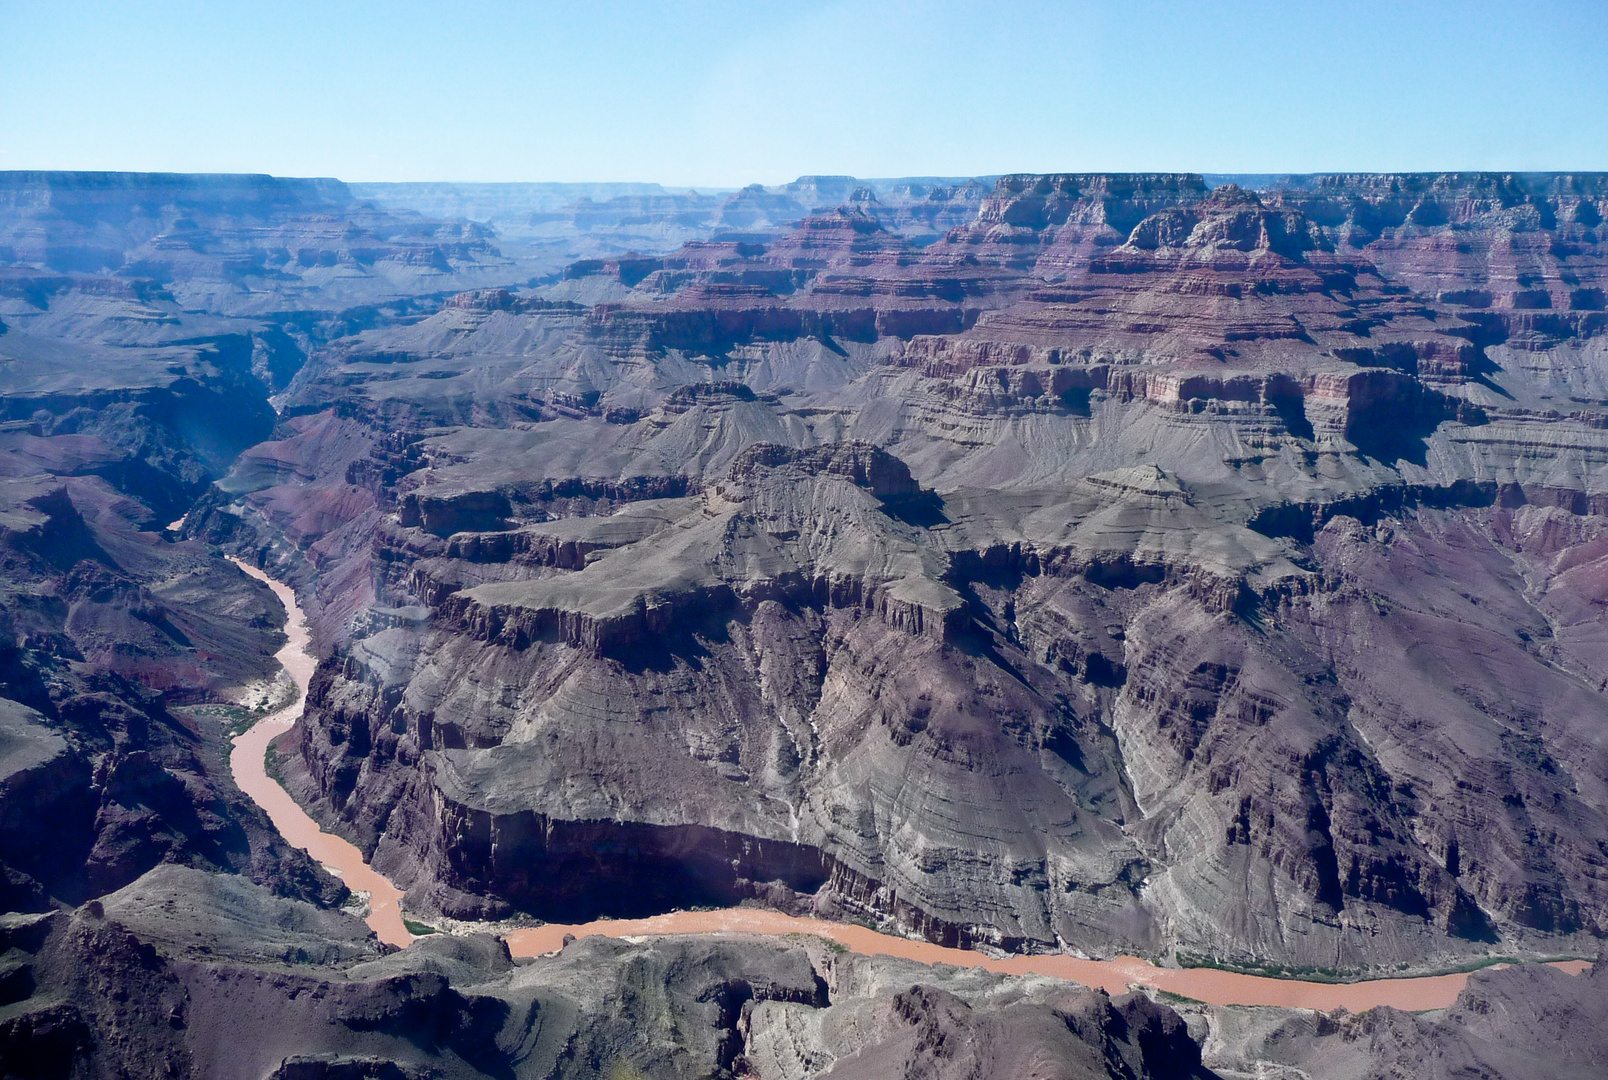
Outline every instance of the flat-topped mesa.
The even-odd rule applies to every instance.
[[[631,287],[639,297],[673,293],[691,284],[701,282],[759,286],[779,295],[787,294],[803,286],[813,275],[813,271],[780,265],[766,258],[766,245],[741,241],[689,241],[675,252],[657,260],[650,270],[648,260],[621,262],[617,271],[605,264],[601,272],[616,274],[622,285]],[[582,264],[576,264],[566,275]]]
[[[979,211],[978,225],[997,224],[1040,230],[1064,224],[1107,224],[1119,232],[1127,232],[1142,218],[1167,206],[1196,201],[1209,195],[1202,176],[1187,173],[1153,174],[1016,174],[1003,176]]]
[[[656,220],[693,228],[708,228],[722,203],[721,198],[690,193],[620,194],[598,200],[584,196],[553,210],[537,210],[524,217],[523,224],[533,227],[558,224],[568,225],[583,231]]]
[[[1209,191],[1201,177],[1193,174],[1020,174],[1002,177],[972,223],[952,231],[935,248],[962,248],[985,260],[1052,279],[1083,264],[1100,251],[1120,244],[1143,218],[1172,206],[1205,199]]]
[[[947,339],[921,338],[914,341],[907,362],[918,362],[932,382],[928,389],[951,417],[1024,416],[1037,413],[1086,415],[1104,402],[1119,406],[1142,402],[1169,415],[1168,423],[1233,424],[1243,438],[1270,445],[1292,439],[1333,452],[1359,452],[1374,458],[1397,451],[1419,453],[1412,440],[1424,438],[1446,420],[1477,426],[1487,422],[1487,412],[1456,393],[1456,387],[1421,377],[1428,361],[1418,360],[1420,375],[1413,374],[1414,350],[1405,344],[1394,359],[1409,369],[1364,365],[1361,356],[1356,367],[1323,356],[1283,371],[1273,368],[1128,365],[1106,362],[1063,363],[1053,349],[979,342],[972,364],[955,364],[956,351],[943,347]]]
[[[462,532],[448,539],[446,558],[485,563],[512,562],[535,566],[550,566],[573,571],[583,570],[593,553],[640,542],[664,527],[680,500],[672,498],[633,504],[607,516],[561,518],[505,531]]]
[[[583,305],[566,301],[551,301],[535,297],[521,296],[506,288],[491,288],[470,290],[450,296],[443,304],[443,310],[452,309],[481,313],[504,312],[512,314],[527,314],[537,312],[557,311],[579,313],[587,310]]]
[[[784,227],[794,224],[806,216],[808,208],[791,194],[769,192],[761,184],[752,184],[731,195],[719,212],[717,223],[727,229],[759,231]]]
[[[889,273],[917,274],[926,261],[921,252],[902,236],[886,228],[876,214],[862,205],[851,205],[811,214],[790,231],[766,239],[764,243],[734,240],[689,241],[675,252],[662,256],[627,255],[612,259],[582,260],[565,269],[566,279],[600,274],[617,277],[623,285],[649,293],[666,291],[683,281],[735,281],[734,274],[750,276],[759,271],[784,272],[795,287],[802,286],[822,271],[847,271],[863,274]],[[939,265],[953,260],[938,260]]]
[[[940,184],[929,188],[922,185],[901,185],[888,191],[885,199],[860,201],[851,192],[851,199],[876,216],[884,226],[918,244],[931,243],[955,228],[968,225],[975,219],[991,188],[974,180],[961,184]]]
[[[666,262],[662,257],[637,254],[633,252],[613,258],[579,260],[567,265],[560,275],[564,281],[600,275],[617,278],[626,287],[633,287],[651,274],[664,268]]]
[[[643,356],[678,350],[690,355],[725,356],[735,347],[756,342],[782,342],[808,339],[868,345],[882,338],[908,339],[918,334],[958,333],[974,323],[981,308],[968,302],[966,280],[946,281],[914,275],[907,277],[856,275],[820,277],[809,292],[778,296],[768,281],[773,271],[742,275],[741,281],[718,280],[693,282],[662,302],[650,304],[599,303],[587,317],[584,330],[589,341],[616,355]]]
[[[682,415],[701,404],[717,403],[750,402],[760,400],[760,396],[745,383],[734,380],[714,380],[707,382],[691,383],[675,387],[658,406],[653,415],[657,417],[672,417]],[[767,396],[766,401],[776,400]]]
[[[570,584],[560,577],[556,588],[518,583],[499,583],[439,596],[438,617],[471,638],[520,650],[555,641],[590,655],[620,658],[704,630],[715,630],[719,622],[768,600],[786,600],[825,608],[858,609],[874,615],[889,627],[913,636],[949,640],[965,626],[970,617],[963,599],[936,578],[914,576],[873,583],[856,574],[824,572],[809,580],[791,575],[773,581],[759,580],[739,582],[744,594],[727,582],[684,575],[658,580],[624,581],[615,586],[601,584],[602,569],[588,581]]]
[[[793,268],[818,270],[867,262],[880,255],[904,253],[910,248],[903,239],[885,229],[874,215],[857,206],[844,206],[827,213],[812,215],[801,222],[799,227],[768,245],[764,257],[769,261]]]
[[[1608,212],[1608,174],[1447,173],[1443,174],[1339,174],[1297,178],[1264,196],[1270,204],[1299,210],[1343,250],[1361,250],[1392,281],[1451,305],[1512,310],[1544,308],[1589,311],[1601,308],[1605,275],[1600,223]]]
[[[1333,243],[1297,209],[1267,207],[1257,195],[1229,184],[1212,192],[1206,199],[1165,209],[1138,222],[1122,246],[1090,264],[1091,273],[1124,268],[1121,256],[1144,252],[1157,261],[1170,252],[1174,261],[1214,266],[1216,257],[1229,256],[1228,268],[1245,269],[1246,263],[1232,259],[1233,254],[1260,256],[1274,255],[1295,263],[1304,262],[1307,251],[1333,249]]]
[[[523,650],[544,642],[559,642],[592,655],[624,655],[636,648],[660,641],[708,618],[734,609],[731,590],[715,582],[667,582],[664,588],[623,588],[602,590],[584,596],[546,597],[546,590],[515,590],[502,585],[486,586],[445,596],[438,610],[446,625],[454,625],[471,638]]]
[[[1530,221],[1550,229],[1547,218],[1578,222],[1582,211],[1587,218],[1599,214],[1608,196],[1608,173],[1457,173],[1321,174],[1296,179],[1270,193],[1292,205],[1350,212],[1361,220],[1391,227],[1410,225],[1424,227],[1473,222],[1490,215],[1525,207],[1536,209],[1536,218],[1523,213],[1508,218],[1514,225]]]
[[[851,442],[798,449],[771,444],[752,444],[737,457],[724,480],[697,499],[638,504],[613,516],[563,519],[485,535],[452,537],[447,554],[478,562],[508,561],[569,569],[573,573],[471,587],[445,601],[444,610],[473,637],[524,647],[555,640],[598,654],[617,654],[677,631],[697,633],[704,624],[776,599],[804,607],[861,609],[908,633],[948,638],[969,618],[964,600],[942,581],[949,558],[914,527],[893,516],[934,499],[922,491],[903,462],[871,443]],[[447,591],[421,580],[412,591],[439,598]]]
[[[756,341],[791,341],[803,338],[832,339],[865,343],[876,341],[878,314],[874,307],[863,305],[823,310],[788,304],[763,285],[712,283],[689,286],[663,305],[641,306],[608,303],[597,305],[587,317],[584,331],[590,340],[616,355],[653,355],[675,349],[692,355],[723,356],[736,346]]]
[[[420,292],[446,292],[450,287],[508,279],[512,264],[493,243],[491,230],[474,222],[425,220],[414,214],[396,216],[360,200],[339,180],[240,175],[35,172],[0,174],[0,261],[62,272],[151,277],[174,289],[187,313],[224,308],[260,318],[265,312],[319,306],[333,289],[343,307]],[[428,280],[433,288],[414,290]]]
[[[513,512],[507,495],[497,490],[460,490],[432,491],[428,490],[411,492],[403,496],[398,505],[398,520],[403,526],[420,528],[443,538],[464,531],[488,532],[505,528],[507,519]]]
[[[1033,357],[1028,347],[1017,347],[1007,362],[977,365],[955,372],[947,372],[941,364],[927,364],[923,370],[926,375],[939,380],[932,388],[932,392],[946,401],[949,408],[977,415],[1029,412],[1064,412],[1086,405],[1091,391],[1106,389],[1112,371],[1109,364],[1070,365],[1048,362],[1044,356]]]
[[[869,188],[853,176],[837,174],[804,174],[774,190],[809,208],[833,206],[851,201],[857,192],[870,192]]]
[[[924,493],[904,462],[880,447],[864,441],[850,441],[800,449],[767,443],[755,443],[742,452],[731,464],[727,481],[716,488],[721,493],[740,499],[748,485],[773,470],[790,469],[805,475],[826,475],[841,476],[868,490],[880,500],[890,502],[919,497]]]
[[[340,210],[356,202],[346,184],[333,178],[287,178],[262,174],[162,173],[34,170],[30,171],[0,171],[0,210],[37,210],[48,207],[64,212],[89,210],[98,213],[116,209],[134,210],[171,205],[217,212],[304,209]]]

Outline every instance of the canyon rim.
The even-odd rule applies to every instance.
[[[1598,957],[1608,916],[1608,309],[1608,176],[1582,173],[1343,174],[1278,177],[1079,173],[873,180],[820,176],[711,194],[635,186],[351,184],[264,176],[19,172],[0,174],[0,439],[4,613],[0,1059],[9,1075],[538,1076],[1090,1075],[1381,1074],[1404,1062],[1504,1076],[1589,1075],[1602,1061],[1603,974],[1532,963]],[[579,939],[550,955],[514,958],[501,938],[519,927],[741,906],[869,927],[977,955],[1120,956],[1324,983],[1478,970],[1451,1006],[1426,1013],[1235,1007],[851,952],[814,937],[701,934]],[[361,921],[369,902],[282,836],[228,771],[231,738],[294,701],[301,719],[268,747],[267,776],[401,892],[409,946],[383,945]],[[289,585],[308,622],[311,678],[281,671],[284,608],[231,558]]]

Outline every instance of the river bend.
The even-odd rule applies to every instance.
[[[626,937],[663,934],[737,932],[776,935],[803,933],[831,940],[861,954],[903,957],[924,963],[983,968],[1003,974],[1052,976],[1122,994],[1133,985],[1151,987],[1213,1004],[1297,1007],[1327,1011],[1342,1007],[1356,1014],[1381,1004],[1411,1011],[1449,1007],[1468,980],[1467,973],[1337,984],[1268,978],[1203,968],[1165,969],[1129,956],[1104,961],[1084,960],[1064,955],[1029,955],[993,959],[975,951],[955,949],[879,933],[861,926],[795,917],[768,910],[736,908],[714,911],[678,912],[637,920],[605,920],[579,925],[551,924],[509,932],[505,939],[515,957],[535,956],[561,949],[565,935]],[[300,691],[295,702],[259,721],[235,740],[229,764],[239,787],[264,809],[284,839],[316,859],[355,891],[369,894],[368,924],[383,942],[404,947],[414,940],[401,915],[401,891],[366,863],[360,850],[347,841],[324,831],[265,770],[265,754],[270,743],[290,730],[302,714],[315,660],[308,650],[310,631],[291,587],[234,558],[241,570],[266,584],[286,607],[288,643],[275,655]],[[1556,964],[1575,975],[1591,965],[1583,960]]]

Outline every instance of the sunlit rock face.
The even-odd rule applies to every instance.
[[[409,915],[575,920],[744,902],[877,924],[948,944],[1263,963],[1373,975],[1448,966],[1486,955],[1597,955],[1608,918],[1608,633],[1607,181],[1599,175],[1339,175],[1217,185],[1189,173],[865,180],[831,176],[704,194],[639,185],[360,185],[251,176],[0,173],[0,895],[5,901],[0,1068],[259,1076],[588,1075],[1192,1075],[1197,1068],[1366,1072],[1429,1059],[1499,1075],[1560,1075],[1600,1058],[1600,978],[1526,969],[1480,975],[1440,1018],[1157,1007],[1146,1000],[751,940],[584,941],[526,967],[490,938],[436,938],[391,955],[336,905],[346,890],[282,838],[228,779],[228,731],[278,696],[279,605],[223,557],[253,561],[296,585],[321,657],[301,723],[273,767],[312,812],[406,890]],[[1542,1045],[1501,1018],[1521,1014],[1564,1034]]]
[[[188,743],[189,707],[270,680],[271,601],[218,560],[224,550],[267,563],[300,587],[324,658],[285,777],[327,823],[358,841],[425,912],[585,917],[743,900],[892,923],[946,942],[1201,954],[1353,968],[1512,948],[1586,952],[1604,929],[1604,644],[1599,630],[1608,430],[1601,176],[1308,176],[1256,191],[1187,174],[1010,176],[987,182],[821,178],[725,193],[382,190],[278,178],[16,173],[0,176],[0,304],[8,585],[20,807],[49,795],[74,839],[46,852],[17,829],[14,891],[31,905],[120,886],[164,860],[276,877],[248,812],[212,795],[219,749]],[[540,258],[507,222],[515,212],[551,234]],[[300,865],[294,896],[325,889]]]
[[[1302,177],[1274,189],[1209,188],[1198,176],[1007,176],[940,237],[918,236],[880,200],[805,207],[797,227],[692,242],[673,252],[579,262],[547,285],[461,294],[428,315],[353,333],[313,353],[288,394],[276,438],[246,453],[197,515],[199,534],[262,551],[305,584],[328,658],[315,681],[290,782],[402,883],[422,911],[579,917],[755,898],[792,909],[881,918],[942,941],[1202,954],[1351,968],[1484,953],[1493,943],[1588,952],[1604,924],[1604,671],[1597,585],[1608,449],[1599,224],[1608,190],[1597,176]],[[779,213],[781,194],[748,192],[737,203]]]

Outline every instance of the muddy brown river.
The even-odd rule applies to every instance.
[[[317,663],[308,648],[311,640],[304,615],[291,588],[238,559],[232,559],[246,574],[266,583],[286,608],[288,643],[275,655],[299,690],[294,703],[261,719],[234,741],[229,764],[237,785],[265,811],[281,835],[343,880],[350,889],[369,895],[370,911],[366,921],[382,941],[405,948],[413,939],[403,922],[400,905],[401,893],[392,883],[367,865],[360,850],[348,841],[323,831],[277,781],[266,775],[265,758],[270,743],[290,731],[303,712],[307,690]]]
[[[1100,961],[1061,955],[1014,956],[996,960],[974,951],[954,949],[880,933],[860,926],[794,917],[767,910],[736,908],[716,911],[678,912],[638,920],[605,920],[579,925],[551,924],[511,931],[504,936],[514,956],[529,957],[559,950],[565,936],[603,935],[618,938],[666,934],[736,932],[777,936],[800,933],[831,940],[861,954],[902,957],[924,963],[981,968],[1006,974],[1051,976],[1121,994],[1137,984],[1215,1004],[1297,1007],[1328,1011],[1341,1006],[1356,1014],[1381,1004],[1412,1011],[1449,1007],[1468,980],[1467,973],[1337,984],[1268,978],[1203,968],[1165,969],[1133,956]],[[355,845],[323,831],[264,769],[268,745],[288,732],[300,717],[315,663],[307,648],[310,639],[304,615],[290,588],[244,562],[233,560],[246,573],[268,585],[286,608],[288,644],[276,655],[300,691],[295,703],[262,719],[235,740],[230,765],[239,787],[265,810],[281,835],[340,877],[352,890],[369,894],[368,924],[383,942],[406,947],[413,939],[402,918],[399,889],[367,865]],[[1567,961],[1555,965],[1575,975],[1591,966],[1587,961]]]

